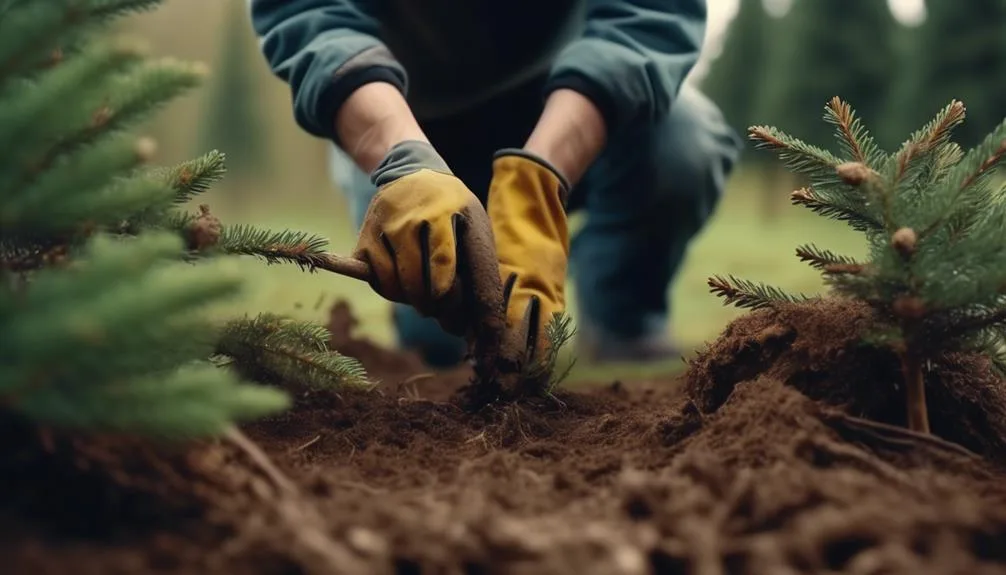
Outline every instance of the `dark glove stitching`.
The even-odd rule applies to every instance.
[[[395,277],[403,296],[408,297],[408,293],[405,293],[400,274],[395,251],[391,242],[384,232],[380,233],[380,239],[392,262],[392,269],[393,267]]]
[[[421,268],[423,285],[425,293],[428,299],[432,299],[432,274],[430,256],[430,236],[431,226],[428,221],[424,220],[420,223],[418,230],[418,239],[420,246]]]
[[[530,311],[529,316],[529,324],[526,339],[526,348],[529,354],[528,357],[531,362],[536,361],[537,347],[536,342],[539,335],[538,331],[540,311],[540,300],[538,296],[531,296],[529,306]]]
[[[504,309],[507,309],[509,306],[509,301],[516,283],[518,277],[516,273],[512,273],[508,276],[504,286],[503,299],[504,305]]]

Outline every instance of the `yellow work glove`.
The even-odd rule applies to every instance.
[[[456,335],[463,335],[467,327],[459,309],[464,296],[458,270],[459,256],[470,258],[481,253],[491,254],[492,234],[485,210],[477,197],[449,169],[444,161],[428,143],[408,140],[392,148],[370,176],[378,190],[369,207],[354,252],[355,257],[368,263],[371,270],[371,287],[387,300],[411,305],[422,315],[435,317],[445,330]]]
[[[505,149],[494,154],[493,173],[487,200],[487,209],[493,230],[501,277],[504,287],[508,328],[525,342],[532,361],[542,357],[547,348],[545,329],[554,314],[565,311],[565,284],[569,252],[569,239],[565,206],[569,186],[565,179],[545,161],[523,150]]]

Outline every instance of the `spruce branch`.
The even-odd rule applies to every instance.
[[[953,227],[952,232],[958,233],[979,216],[976,212],[988,206],[995,197],[994,193],[988,189],[989,179],[1001,166],[1006,158],[1006,119],[994,131],[987,135],[983,142],[966,153],[950,170],[943,185],[948,189],[941,195],[933,210],[938,215],[921,233],[921,237],[927,237],[948,223]]]
[[[0,225],[4,235],[17,234],[29,237],[49,233],[63,234],[74,229],[82,220],[98,224],[108,224],[120,221],[155,204],[162,204],[170,190],[160,184],[123,177],[149,160],[155,145],[148,139],[135,140],[127,137],[118,137],[89,148],[44,174],[33,184],[24,189],[14,190],[0,200]],[[64,192],[71,188],[76,192],[70,196]]]
[[[32,390],[22,397],[9,398],[8,407],[20,412],[38,423],[64,428],[125,433],[181,441],[218,436],[236,422],[255,419],[287,409],[290,403],[286,395],[273,388],[245,384],[229,372],[203,362],[194,362],[167,373],[159,373],[131,378],[118,378],[99,387],[84,389],[75,388],[67,382],[60,386]]]
[[[825,120],[835,126],[839,140],[852,160],[871,168],[884,161],[885,156],[849,104],[837,96],[830,100],[826,107]]]
[[[327,239],[310,233],[289,230],[275,231],[243,224],[224,226],[218,246],[220,252],[258,257],[270,265],[282,262],[294,263],[302,269],[312,270],[320,266],[326,254],[324,250],[328,243]]]
[[[710,278],[706,281],[711,293],[725,300],[725,305],[732,305],[739,308],[754,310],[771,307],[780,303],[796,303],[812,299],[804,295],[792,295],[777,287],[738,278],[731,275],[725,277],[717,275]]]
[[[765,126],[754,126],[749,129],[749,136],[756,144],[756,149],[765,149],[775,151],[786,166],[795,172],[810,176],[813,180],[830,182],[835,180],[835,172],[837,167],[843,161],[831,153],[793,137],[773,127]]]
[[[0,134],[0,145],[7,150],[18,150],[27,143],[49,135],[46,130],[38,131],[37,126],[48,126],[43,117],[53,110],[58,110],[83,92],[89,92],[105,87],[110,76],[125,67],[136,63],[140,56],[135,47],[118,43],[100,43],[92,46],[78,56],[57,67],[34,82],[18,84],[9,92],[4,95],[4,106],[0,107],[0,121],[5,128]]]
[[[895,186],[906,175],[913,164],[918,160],[950,142],[953,130],[965,120],[966,114],[965,106],[959,101],[953,100],[922,128],[914,133],[901,147],[893,158],[896,168],[893,180]]]
[[[796,254],[800,261],[807,263],[813,268],[824,272],[827,268],[837,266],[857,266],[861,269],[863,265],[852,257],[837,254],[829,250],[820,248],[813,244],[800,245],[796,250]]]
[[[835,220],[844,222],[856,231],[865,232],[881,232],[884,228],[884,224],[880,219],[866,211],[863,202],[846,194],[831,192],[823,192],[807,187],[793,191],[790,195],[791,204],[804,207],[815,213]]]
[[[217,345],[217,353],[232,358],[240,372],[256,379],[269,379],[317,389],[371,388],[372,384],[368,379],[364,367],[357,360],[328,349],[329,333],[324,327],[304,322],[299,322],[271,314],[262,314],[255,317],[235,320],[227,324]]]
[[[201,156],[169,168],[162,168],[151,171],[152,175],[169,184],[176,193],[175,203],[180,204],[186,203],[195,197],[208,191],[212,185],[222,180],[226,173],[226,154],[213,150]]]
[[[319,269],[368,282],[371,277],[369,266],[365,263],[354,258],[335,255],[324,251],[328,243],[327,239],[310,233],[284,230],[279,232],[243,225],[225,226],[217,247],[223,253],[254,256],[263,260],[269,265],[283,262],[296,264],[300,269],[312,272]]]
[[[0,42],[0,83],[14,76],[33,70],[39,63],[51,59],[54,50],[64,50],[76,45],[89,38],[90,34],[117,19],[130,14],[152,10],[160,4],[162,0],[87,0],[79,1],[59,0],[55,2],[13,2],[3,14],[5,28],[19,33],[5,34]]]
[[[0,399],[9,408],[21,412],[36,421],[64,427],[81,427],[177,437],[212,434],[235,419],[260,415],[286,407],[286,396],[278,391],[245,386],[227,373],[205,365],[200,358],[211,351],[213,331],[205,321],[205,307],[235,293],[240,285],[238,277],[224,267],[224,259],[195,269],[175,261],[183,251],[179,239],[171,234],[149,234],[125,241],[101,234],[90,240],[72,266],[60,269],[42,269],[34,274],[29,289],[17,294],[0,289],[0,327],[5,343],[0,348]]]

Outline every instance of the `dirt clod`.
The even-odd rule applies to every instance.
[[[4,435],[0,559],[14,573],[363,573],[796,574],[1006,573],[1006,474],[1003,470],[1003,388],[980,358],[958,355],[943,358],[928,370],[935,439],[904,431],[896,357],[857,344],[871,316],[855,304],[837,301],[796,305],[744,316],[693,360],[683,380],[625,383],[566,392],[556,401],[491,406],[472,414],[451,400],[470,377],[470,371],[432,372],[411,356],[390,352],[354,337],[348,306],[333,308],[333,347],[360,358],[383,387],[371,392],[301,392],[292,411],[243,429],[293,485],[288,493],[229,442],[212,442],[177,451],[125,441],[42,437],[28,426]]]

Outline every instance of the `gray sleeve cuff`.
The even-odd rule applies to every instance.
[[[392,147],[381,162],[374,170],[371,175],[371,181],[378,189],[402,177],[423,169],[428,169],[450,175],[454,175],[443,159],[430,144],[416,140],[407,140]]]

